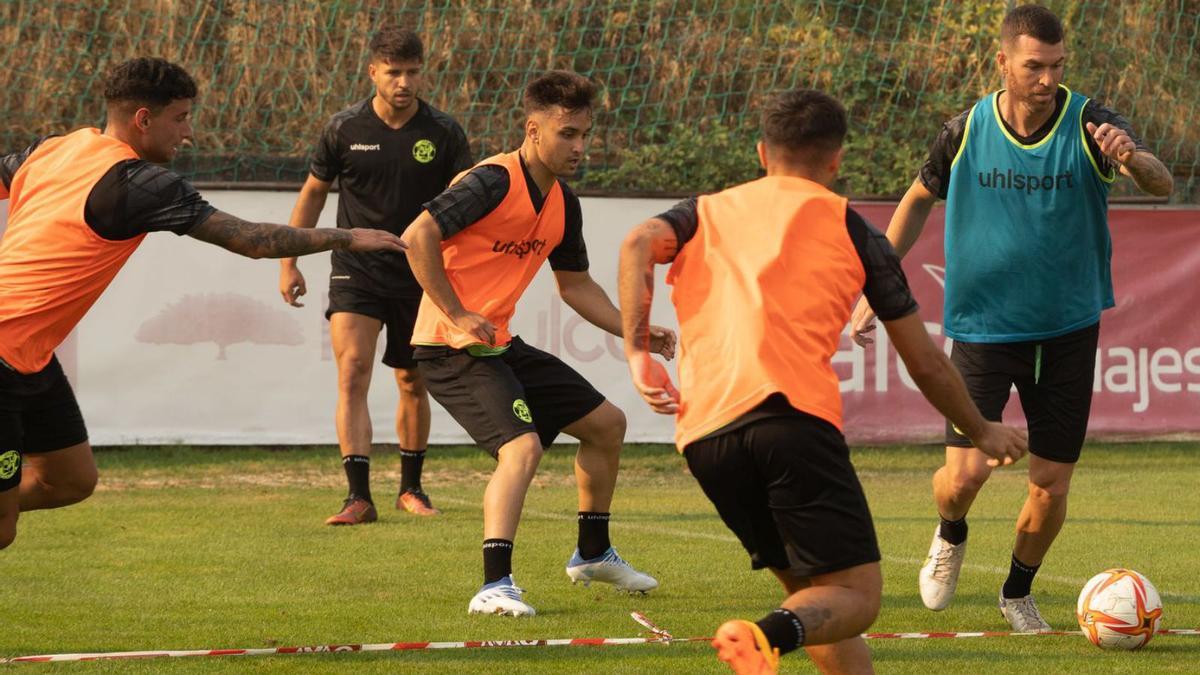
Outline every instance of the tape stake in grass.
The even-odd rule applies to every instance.
[[[50,662],[140,659],[167,657],[258,656],[352,652],[405,651],[453,649],[511,648],[516,647],[593,647],[672,643],[694,640],[674,638],[667,640],[656,637],[638,637],[634,638],[585,638],[436,642],[410,642],[359,644],[342,644],[265,648],[196,650],[162,650],[36,655],[0,659],[0,664]]]
[[[649,630],[653,636],[663,641],[670,641],[674,637],[667,631],[658,626],[651,621],[643,614],[635,611],[631,613],[631,618],[636,622]]]

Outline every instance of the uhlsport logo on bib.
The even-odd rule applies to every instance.
[[[436,157],[436,147],[430,140],[423,139],[416,142],[413,147],[413,156],[419,163],[429,163]]]
[[[0,480],[6,480],[12,478],[16,473],[21,464],[19,452],[14,451],[7,451],[0,455]]]
[[[516,417],[526,423],[532,423],[532,415],[526,403],[523,399],[516,399],[513,403],[512,409]]]

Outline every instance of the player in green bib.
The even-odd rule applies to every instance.
[[[1114,305],[1110,266],[1111,244],[1107,219],[1107,192],[1119,173],[1132,178],[1144,193],[1169,196],[1173,183],[1169,171],[1135,135],[1124,117],[1061,85],[1065,56],[1062,24],[1052,12],[1034,4],[1012,9],[1003,21],[997,64],[1004,78],[1004,86],[945,124],[920,174],[901,201],[886,234],[901,257],[914,245],[937,198],[946,199],[944,333],[954,340],[952,359],[963,375],[975,403],[987,419],[998,422],[1015,384],[1028,422],[1030,454],[1028,496],[1018,518],[1009,575],[1000,591],[999,607],[1006,620],[1017,631],[1049,630],[1030,594],[1033,578],[1064,522],[1070,481],[1087,431],[1101,312]],[[943,610],[952,600],[965,553],[968,509],[991,473],[985,456],[948,423],[946,463],[933,477],[934,497],[941,520],[919,577],[921,597],[928,609]],[[875,317],[864,299],[850,322],[858,344],[870,344]]]

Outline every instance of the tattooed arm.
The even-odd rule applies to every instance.
[[[654,411],[663,414],[674,414],[678,409],[679,395],[663,365],[650,358],[651,332],[649,318],[653,297],[654,265],[672,262],[680,246],[675,228],[662,218],[652,218],[637,226],[626,238],[621,248],[618,277],[625,351],[635,386],[642,397]]]
[[[355,251],[386,251],[404,252],[405,246],[398,237],[386,231],[367,228],[339,229],[326,228],[316,229],[304,229],[274,224],[249,222],[227,213],[217,211],[189,232],[189,236],[224,248],[240,255],[252,258],[287,258],[336,249],[345,249]]]

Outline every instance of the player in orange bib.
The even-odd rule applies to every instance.
[[[24,151],[0,157],[0,197],[10,200],[8,222],[0,247],[0,549],[14,542],[19,512],[65,506],[87,499],[96,485],[97,471],[78,404],[54,352],[108,286],[148,233],[162,230],[190,236],[252,258],[296,256],[334,249],[404,251],[398,236],[379,230],[299,230],[285,226],[245,221],[212,208],[185,179],[156,164],[169,163],[192,135],[190,113],[198,86],[181,67],[161,59],[139,58],[118,65],[105,80],[106,129],[84,128],[63,136],[40,139]]]
[[[982,419],[951,362],[928,337],[896,255],[887,240],[832,191],[841,164],[847,124],[844,108],[835,99],[814,90],[795,90],[776,97],[766,106],[758,152],[766,177],[714,194],[691,199],[634,228],[621,248],[620,285],[626,352],[636,388],[656,412],[676,415],[676,444],[708,498],[748,551],[753,569],[771,568],[788,594],[781,606],[757,622],[734,620],[721,625],[713,642],[719,657],[739,673],[775,673],[780,655],[803,646],[821,672],[871,673],[870,653],[860,635],[875,619],[881,602],[880,556],[871,517],[843,436],[839,380],[831,363],[858,294],[864,294],[876,311],[913,378],[927,399],[969,434],[995,464],[1010,464],[1028,450],[1022,432]],[[653,294],[654,264],[670,264],[671,298],[680,321],[680,389],[676,390],[663,366],[650,357],[648,319]]]
[[[584,319],[613,334],[621,335],[620,313],[589,273],[579,200],[561,179],[576,173],[592,123],[593,84],[577,74],[555,70],[533,80],[525,90],[525,140],[519,150],[490,158],[458,177],[451,187],[432,201],[404,233],[413,273],[425,291],[413,333],[414,357],[430,393],[498,463],[484,496],[484,585],[469,603],[468,612],[522,616],[536,613],[513,582],[511,557],[525,495],[544,450],[562,432],[581,440],[574,467],[579,488],[578,547],[565,568],[572,581],[604,581],[629,591],[650,591],[658,582],[628,565],[609,544],[608,521],[625,429],[625,416],[578,373],[557,358],[532,347],[510,333],[508,325],[518,300],[542,264],[549,260],[563,300]],[[651,349],[670,358],[674,350],[674,333],[653,327]]]

